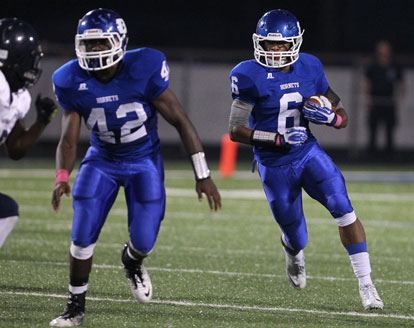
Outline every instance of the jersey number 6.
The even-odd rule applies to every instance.
[[[300,112],[296,104],[300,104],[303,99],[302,95],[298,92],[291,93],[287,93],[283,95],[280,99],[280,109],[278,117],[278,133],[285,134],[287,129],[293,127],[297,127],[300,126]],[[288,128],[287,124],[288,118],[291,118],[293,121],[293,126],[290,123]],[[295,103],[295,105],[291,105],[289,109],[289,103]]]

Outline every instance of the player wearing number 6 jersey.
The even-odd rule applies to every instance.
[[[321,62],[311,54],[299,53],[303,32],[296,18],[290,12],[283,10],[273,10],[266,13],[259,21],[253,37],[255,59],[239,63],[231,72],[230,76],[233,101],[231,109],[229,128],[232,140],[253,145],[259,173],[273,215],[282,230],[281,241],[285,251],[287,276],[295,288],[302,289],[306,284],[305,260],[303,250],[307,244],[308,236],[302,205],[302,188],[311,196],[327,208],[339,226],[339,232],[342,243],[348,252],[355,274],[358,278],[360,296],[365,310],[382,309],[383,304],[370,277],[371,270],[364,229],[360,221],[356,216],[349,200],[343,176],[331,159],[321,148],[310,131],[309,122],[326,125],[337,128],[346,128],[348,119],[337,94],[331,89],[325,76]],[[315,94],[321,94],[325,101],[323,106],[312,104],[304,108],[304,101]],[[331,103],[327,98],[331,99],[336,109],[334,113]]]
[[[128,212],[128,222],[129,240],[122,250],[122,261],[134,297],[141,303],[150,302],[152,295],[152,285],[148,273],[143,264],[143,260],[153,249],[165,209],[164,171],[160,151],[160,142],[157,132],[157,114],[159,113],[176,128],[191,159],[196,179],[196,189],[199,199],[205,194],[213,211],[221,207],[221,198],[211,178],[201,143],[196,131],[173,92],[168,88],[169,72],[165,57],[161,52],[147,48],[125,51],[127,42],[126,26],[122,18],[116,13],[107,9],[97,9],[89,12],[80,20],[75,40],[77,59],[68,62],[53,74],[53,82],[57,98],[63,109],[62,132],[56,155],[56,186],[53,193],[52,205],[55,210],[59,210],[62,194],[70,195],[68,177],[74,166],[82,118],[91,132],[91,145],[82,162],[73,187],[73,208],[72,243],[70,249],[70,269],[69,300],[63,314],[51,321],[50,326],[76,326],[82,324],[85,308],[85,299],[94,248],[109,211],[114,203],[120,187],[124,188]]]

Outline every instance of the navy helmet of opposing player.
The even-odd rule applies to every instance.
[[[79,21],[77,33],[75,39],[75,46],[76,54],[78,58],[79,64],[83,69],[93,71],[105,69],[114,65],[122,59],[125,53],[128,39],[127,36],[127,29],[124,20],[115,12],[111,10],[99,8],[90,11]],[[87,42],[92,40],[100,40],[107,41],[109,49],[101,51],[88,51],[86,46]]]
[[[288,11],[279,9],[277,10],[272,10],[264,14],[257,23],[256,33],[253,34],[254,54],[255,58],[259,64],[267,67],[278,68],[290,65],[298,60],[300,47],[302,43],[304,30],[302,31],[299,23],[295,16]],[[280,51],[276,52],[270,51],[266,51],[261,43],[266,40],[269,41],[279,41],[286,42],[291,44],[290,48],[286,51]]]
[[[10,70],[16,77],[19,81],[19,87],[29,87],[36,83],[39,78],[41,73],[40,64],[40,60],[43,55],[38,35],[31,25],[26,22],[16,18],[5,18],[0,20],[0,67]]]

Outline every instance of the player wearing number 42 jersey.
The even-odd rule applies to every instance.
[[[259,173],[273,215],[282,230],[281,241],[285,252],[287,276],[294,287],[298,289],[304,288],[306,284],[305,260],[303,250],[307,244],[308,236],[302,205],[302,188],[311,196],[327,208],[338,225],[341,240],[349,255],[355,274],[358,278],[360,296],[365,310],[382,309],[383,304],[370,277],[371,269],[364,229],[353,209],[349,200],[343,176],[331,159],[320,147],[310,129],[310,123],[322,124],[339,129],[347,126],[348,118],[339,98],[331,88],[325,76],[321,62],[314,56],[304,53],[299,53],[303,32],[295,16],[285,10],[273,10],[264,14],[258,23],[253,38],[255,59],[239,63],[230,73],[231,87],[233,100],[229,125],[232,140],[253,145]],[[320,94],[320,104],[305,102],[310,96]],[[332,102],[336,109],[332,110]]]
[[[77,59],[70,61],[55,72],[53,76],[54,89],[59,102],[63,109],[62,134],[57,150],[56,161],[56,186],[53,193],[52,203],[55,210],[59,209],[62,195],[71,193],[68,181],[76,159],[76,147],[79,137],[81,118],[91,131],[90,146],[82,162],[73,187],[73,208],[72,243],[70,247],[70,273],[69,298],[65,312],[50,322],[51,326],[65,327],[81,325],[85,310],[85,298],[95,245],[108,214],[121,186],[124,190],[128,211],[128,222],[129,240],[123,248],[121,259],[134,296],[140,304],[150,302],[152,295],[152,283],[143,262],[153,249],[165,210],[164,172],[160,151],[160,142],[157,132],[157,118],[158,112],[176,128],[191,159],[196,179],[196,189],[199,199],[205,194],[213,211],[221,207],[221,198],[211,178],[201,143],[195,129],[174,94],[168,87],[169,71],[165,56],[161,52],[148,48],[126,51],[127,38],[125,22],[117,13],[107,9],[96,9],[89,12],[80,20],[75,40]]]

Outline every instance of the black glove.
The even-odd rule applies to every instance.
[[[54,117],[56,114],[58,108],[54,101],[48,97],[41,97],[41,94],[39,94],[36,99],[35,104],[37,112],[37,121],[47,125]]]

